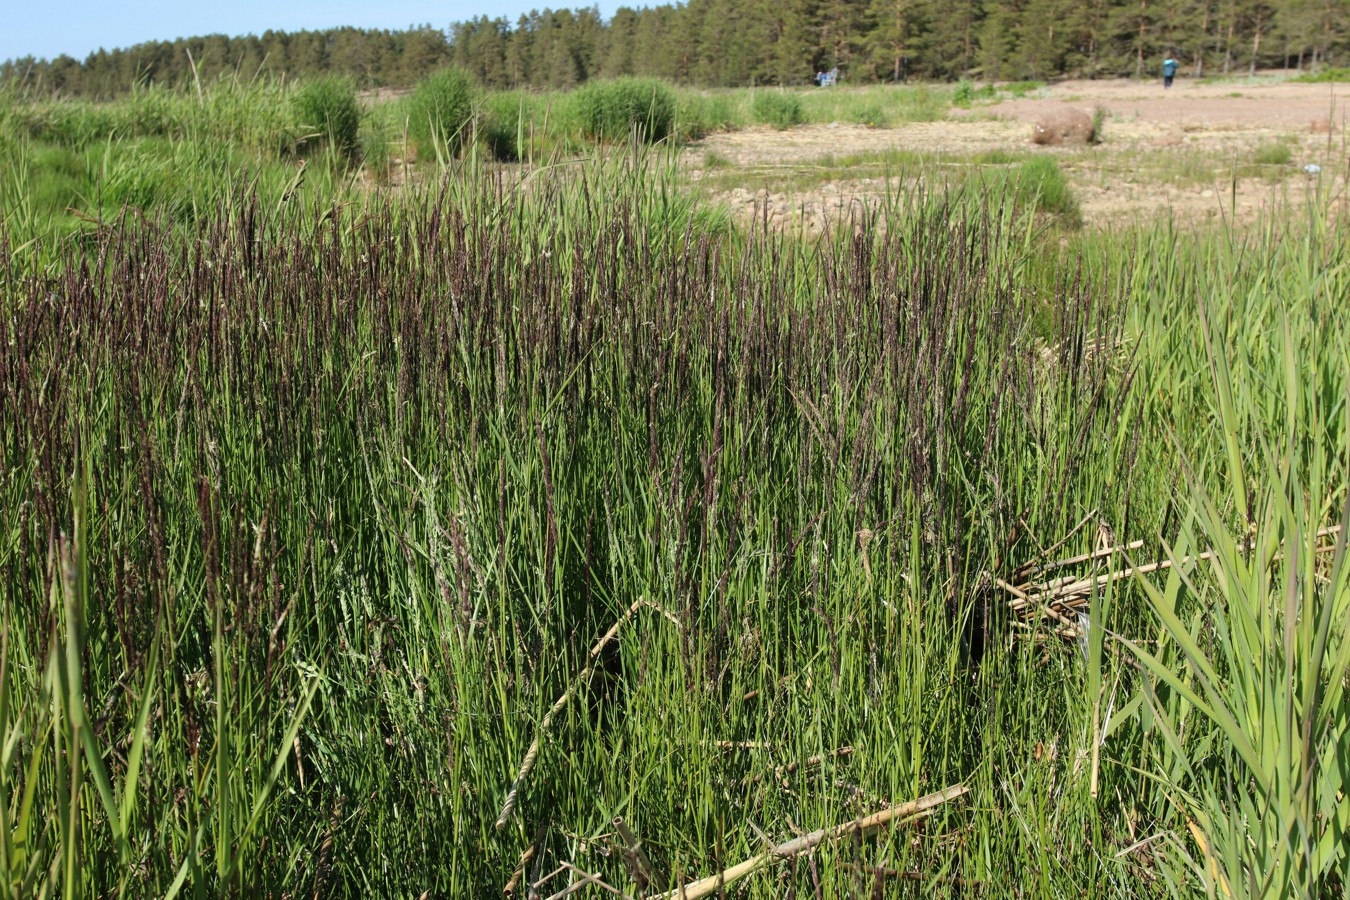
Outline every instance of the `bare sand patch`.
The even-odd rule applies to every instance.
[[[756,128],[709,136],[685,150],[685,160],[696,181],[712,172],[704,163],[716,159],[718,188],[709,193],[739,216],[766,214],[771,221],[796,221],[814,228],[858,208],[876,207],[890,193],[920,187],[868,176],[851,177],[847,167],[839,167],[838,178],[802,180],[802,169],[824,159],[899,151],[923,155],[938,168],[970,166],[973,158],[996,151],[1055,154],[1078,200],[1088,226],[1108,226],[1169,215],[1183,225],[1222,221],[1251,222],[1274,203],[1301,203],[1317,192],[1343,193],[1347,154],[1345,123],[1350,116],[1350,90],[1343,85],[1256,82],[1200,83],[1180,80],[1167,92],[1160,83],[1123,81],[1065,81],[1020,98],[953,111],[947,120],[876,128],[844,123],[808,125],[784,131]],[[1035,147],[1030,140],[1037,118],[1067,105],[1102,113],[1102,143],[1089,147]],[[1275,142],[1288,148],[1288,162],[1261,165],[1259,151]],[[753,187],[727,187],[737,169],[744,171]],[[1314,123],[1331,119],[1332,132],[1314,131]],[[774,170],[781,170],[781,184],[774,185]]]

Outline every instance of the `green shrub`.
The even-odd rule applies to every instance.
[[[1021,154],[1000,148],[981,152],[976,154],[973,161],[979,165],[1000,166],[1017,162],[1023,158]]]
[[[388,181],[392,156],[391,143],[386,134],[375,130],[363,130],[360,135],[360,151],[362,164],[379,184]]]
[[[685,91],[679,96],[677,111],[677,126],[680,137],[688,139],[694,139],[713,132],[732,130],[743,125],[743,120],[736,101],[736,96],[723,92],[708,94]]]
[[[295,142],[295,125],[294,112],[287,100],[283,86],[279,82],[257,79],[249,82],[221,81],[207,88],[200,102],[190,101],[195,132],[200,138],[270,156],[276,156],[293,150]]]
[[[621,78],[612,80],[589,82],[574,93],[571,99],[572,111],[584,136],[598,140],[623,140],[635,131],[643,141],[654,142],[663,139],[673,132],[676,113],[676,96],[668,84],[657,79]]]
[[[973,82],[967,79],[962,79],[956,85],[953,92],[951,101],[953,105],[963,107],[969,106],[974,98],[975,94],[975,86]]]
[[[797,95],[783,91],[762,90],[755,93],[752,105],[752,109],[755,120],[761,124],[766,124],[781,129],[791,127],[802,123],[804,119],[801,100]]]
[[[899,110],[899,119],[909,122],[931,122],[946,118],[947,98],[945,91],[935,90],[926,85],[921,84],[900,96],[904,106]]]
[[[480,111],[479,135],[494,158],[503,161],[517,161],[527,154],[526,144],[531,129],[534,107],[531,96],[519,91],[490,94],[483,100]]]
[[[1321,83],[1350,81],[1350,67],[1325,67],[1313,72],[1306,73],[1291,80],[1307,83]]]
[[[68,148],[46,145],[35,145],[27,161],[27,177],[23,179],[23,186],[33,207],[47,214],[57,214],[70,207],[78,207],[94,190],[86,162],[82,155]]]
[[[996,176],[991,185],[997,190],[1001,189],[1007,198],[1015,203],[1032,207],[1038,212],[1056,216],[1065,224],[1071,227],[1080,227],[1082,221],[1080,207],[1056,161],[1051,156],[1035,155],[1014,168]]]
[[[1258,147],[1254,154],[1254,162],[1259,165],[1288,165],[1292,159],[1290,147],[1286,144],[1278,142],[1271,142]]]
[[[300,133],[298,149],[307,151],[326,146],[343,155],[350,156],[357,150],[361,115],[354,84],[350,79],[338,76],[328,76],[305,82],[292,95],[292,108]]]
[[[1016,98],[1020,98],[1045,86],[1045,83],[1041,81],[1021,81],[1009,83],[1003,89]]]
[[[474,105],[474,87],[469,73],[457,68],[447,68],[429,75],[417,84],[408,102],[408,132],[420,155],[427,155],[456,152],[468,137],[471,129]]]
[[[84,148],[113,134],[118,123],[114,111],[110,106],[94,104],[82,101],[57,100],[28,106],[20,112],[16,110],[14,118],[23,131],[33,140],[75,148]]]
[[[181,95],[164,87],[138,87],[113,105],[120,121],[116,127],[120,136],[155,136],[176,137],[184,135],[193,108],[192,101],[188,101]]]
[[[1034,156],[1019,167],[1018,174],[1019,182],[1027,189],[1036,191],[1038,197],[1037,210],[1059,215],[1076,224],[1081,220],[1079,205],[1056,161],[1048,156]]]
[[[883,127],[890,122],[890,114],[881,103],[874,101],[868,101],[849,107],[847,119],[853,123],[873,127]]]

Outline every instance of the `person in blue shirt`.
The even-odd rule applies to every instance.
[[[1164,88],[1167,89],[1171,87],[1173,82],[1174,77],[1179,64],[1175,59],[1169,56],[1163,63],[1163,68]]]

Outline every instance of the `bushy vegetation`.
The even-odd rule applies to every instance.
[[[946,117],[952,93],[944,88],[920,85],[911,87],[890,86],[840,89],[836,88],[809,91],[796,95],[801,99],[803,121],[816,123],[847,122],[877,125],[896,125],[901,123],[938,121]]]
[[[1253,161],[1259,165],[1274,165],[1278,166],[1287,165],[1292,161],[1292,150],[1288,144],[1280,142],[1269,142],[1258,147],[1253,153]]]
[[[81,150],[116,139],[139,138],[208,141],[251,152],[275,153],[293,144],[296,136],[287,95],[281,85],[263,81],[249,83],[221,81],[198,93],[157,88],[142,88],[112,104],[74,100],[45,100],[30,102],[8,96],[2,125],[10,136]]]
[[[1070,228],[1082,225],[1081,210],[1063,173],[1055,159],[1048,155],[1038,154],[1017,162],[1009,167],[997,170],[986,178],[986,182],[994,185],[999,192],[1014,198],[1028,208],[1054,216]],[[988,161],[1002,161],[1001,157],[993,156]]]
[[[524,92],[500,92],[487,95],[482,102],[479,135],[495,159],[506,161],[515,161],[525,158],[528,141],[533,131],[535,103],[534,98]]]
[[[358,148],[361,113],[354,86],[349,79],[333,76],[311,80],[302,85],[290,96],[299,131],[297,141],[303,151],[319,146],[326,147],[340,154],[352,156]]]
[[[594,140],[613,141],[623,140],[635,133],[640,140],[648,142],[660,141],[673,132],[676,114],[676,99],[671,87],[656,79],[623,78],[610,81],[590,81],[571,95],[572,113],[584,135]]]
[[[709,92],[684,90],[678,94],[677,125],[682,136],[696,138],[714,132],[731,130],[742,126],[749,118],[741,109],[741,97],[736,93],[725,91]]]
[[[1326,66],[1313,71],[1304,73],[1298,76],[1293,80],[1310,83],[1325,83],[1350,81],[1350,67],[1342,67]]]
[[[429,75],[418,82],[407,102],[408,131],[419,153],[429,158],[438,158],[453,154],[472,137],[475,90],[471,77],[461,69],[446,68]]]
[[[794,93],[776,90],[759,90],[754,93],[752,104],[753,114],[756,122],[782,129],[801,124],[804,119],[802,100]]]

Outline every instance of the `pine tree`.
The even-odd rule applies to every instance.
[[[907,79],[909,60],[915,50],[914,42],[922,27],[920,0],[873,0],[870,12],[874,25],[869,36],[873,74],[897,82]]]
[[[983,76],[989,80],[1002,80],[1016,75],[1015,62],[1018,49],[1019,25],[1023,10],[1021,0],[1007,0],[1007,2],[994,3],[983,23],[980,33],[979,48],[979,61]]]
[[[634,59],[634,49],[638,19],[637,13],[629,7],[620,7],[616,11],[609,24],[605,37],[604,48],[600,63],[600,72],[604,77],[611,78],[635,74]]]
[[[862,57],[871,26],[868,0],[824,0],[819,6],[815,16],[819,28],[818,57],[823,60],[822,66],[829,68],[839,68],[848,73],[855,59]]]
[[[781,85],[805,83],[812,72],[817,71],[823,61],[818,48],[819,29],[816,21],[814,4],[809,0],[783,0],[775,3],[766,3],[764,8],[769,19],[773,47],[767,73],[772,81]]]

